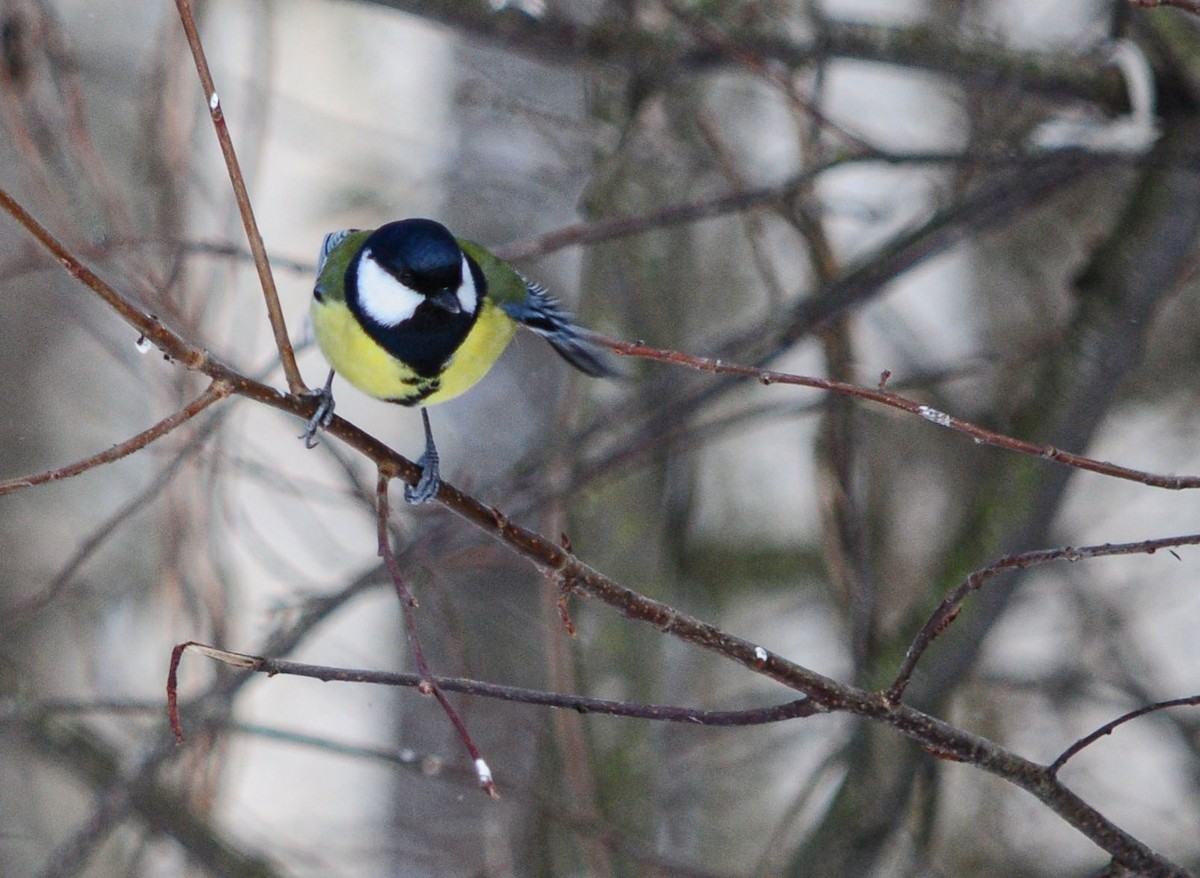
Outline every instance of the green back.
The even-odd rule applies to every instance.
[[[488,284],[487,296],[497,305],[523,303],[528,295],[525,281],[511,266],[496,257],[477,243],[458,237],[457,242],[466,254],[480,265]]]

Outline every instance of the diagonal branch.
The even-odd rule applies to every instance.
[[[888,699],[895,702],[900,700],[920,659],[932,643],[956,619],[967,596],[983,587],[988,581],[1007,571],[1022,570],[1056,561],[1074,562],[1082,559],[1137,554],[1152,554],[1161,549],[1200,544],[1200,533],[1128,543],[1095,545],[1080,547],[1067,546],[1006,556],[986,567],[972,573],[945,598],[922,627],[909,646],[896,677],[887,690]]]
[[[229,396],[233,389],[224,381],[214,380],[204,392],[189,404],[158,422],[146,430],[104,451],[67,465],[39,473],[0,481],[0,496],[38,485],[74,477],[94,468],[123,458],[149,445],[198,415],[211,405]]]
[[[765,385],[780,384],[813,388],[877,403],[917,415],[934,424],[970,436],[975,443],[1003,448],[1033,457],[1050,460],[1071,467],[1150,486],[1173,490],[1200,488],[1200,476],[1183,476],[1155,474],[1061,450],[1053,446],[1034,443],[1003,434],[953,416],[882,388],[869,388],[841,381],[805,376],[725,362],[718,358],[701,357],[677,351],[654,348],[646,345],[596,337],[606,346],[620,354],[679,365],[695,370],[755,379]]]
[[[376,489],[378,552],[384,563],[399,598],[409,644],[418,673],[417,689],[421,694],[434,696],[471,757],[480,787],[494,799],[500,798],[490,769],[480,752],[464,722],[430,671],[416,626],[415,617],[416,602],[408,588],[391,544],[388,521],[389,515],[388,488],[391,480],[390,467],[380,466]]]
[[[223,156],[259,279],[268,313],[268,317],[289,389],[294,393],[302,392],[306,387],[297,366],[264,243],[255,218],[248,191],[224,116],[219,97],[202,45],[192,10],[191,0],[175,0],[194,60]]]

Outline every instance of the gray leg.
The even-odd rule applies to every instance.
[[[417,463],[422,469],[421,477],[415,486],[406,485],[404,495],[407,502],[413,505],[421,505],[434,498],[440,487],[439,458],[432,434],[427,408],[421,408],[426,442],[425,450]]]
[[[316,437],[317,433],[328,426],[334,415],[334,401],[331,390],[335,372],[331,369],[323,388],[315,391],[309,391],[308,394],[318,398],[320,402],[313,416],[309,419],[303,432],[299,438],[304,439],[306,448],[313,449],[318,443]]]

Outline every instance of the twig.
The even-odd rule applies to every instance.
[[[480,787],[494,799],[500,798],[490,769],[477,747],[463,721],[433,677],[424,655],[414,617],[417,604],[406,586],[399,564],[391,547],[388,523],[389,512],[388,489],[391,477],[384,467],[380,467],[376,490],[378,551],[385,564],[400,600],[406,631],[419,677],[417,688],[421,694],[433,695],[438,701],[471,757]]]
[[[1175,707],[1200,705],[1200,695],[1186,697],[1162,701],[1133,710],[1105,724],[1083,738],[1075,742],[1048,766],[1048,772],[1055,777],[1064,764],[1087,747],[1101,738],[1110,734],[1118,727],[1127,722],[1151,713]]]
[[[180,654],[189,648],[222,663],[255,673],[304,677],[327,682],[343,682],[411,688],[420,688],[429,681],[443,690],[502,701],[545,706],[587,715],[605,715],[702,726],[727,727],[763,725],[809,716],[821,712],[809,699],[798,699],[762,708],[723,711],[621,701],[558,693],[497,684],[459,677],[424,676],[419,673],[404,673],[322,666],[231,652],[193,641],[175,647]],[[168,711],[174,730],[178,723],[178,705],[169,698]],[[169,673],[169,681],[176,679]]]
[[[190,370],[201,372],[211,378],[228,383],[233,393],[292,414],[305,420],[311,417],[318,404],[314,397],[303,395],[287,395],[229,366],[163,323],[158,316],[145,310],[90,269],[4,189],[0,186],[0,208],[9,214],[76,279],[108,305],[145,340],[156,346],[170,359]],[[361,433],[364,439],[382,453],[370,458],[379,461],[389,459],[401,474],[415,483],[422,471],[413,462],[392,454],[379,442]],[[346,423],[335,417],[334,425]]]
[[[886,691],[886,698],[893,703],[898,703],[911,678],[917,663],[934,640],[956,619],[967,596],[983,587],[986,582],[1003,572],[1028,568],[1056,561],[1077,561],[1090,558],[1138,554],[1152,554],[1161,549],[1200,544],[1200,533],[1128,543],[1095,545],[1082,547],[1068,546],[1028,552],[1006,556],[986,567],[972,573],[945,598],[922,627],[909,646],[896,678]]]
[[[285,377],[290,391],[296,395],[305,390],[306,386],[299,372],[289,338],[265,246],[259,231],[245,182],[224,116],[219,97],[200,39],[193,13],[191,0],[176,0],[176,4],[207,102],[209,112],[227,169],[260,282],[276,346],[279,352]]]
[[[1169,490],[1193,489],[1200,487],[1200,476],[1179,476],[1155,474],[1067,452],[1050,445],[1040,445],[993,431],[883,389],[735,364],[715,359],[598,336],[594,336],[597,341],[620,354],[679,365],[699,371],[753,378],[765,385],[780,384],[808,387],[862,399],[918,415],[929,422],[970,436],[977,444],[993,446],[1061,463],[1070,467]]]
[[[7,212],[74,277],[111,307],[122,319],[171,358],[180,361],[189,369],[199,369],[208,358],[205,352],[165,326],[157,316],[146,311],[111,286],[74,256],[61,242],[4,189],[0,187],[0,207]]]
[[[146,430],[104,451],[65,466],[27,476],[0,481],[0,497],[33,486],[74,477],[98,466],[113,462],[129,455],[165,436],[184,423],[198,415],[214,403],[229,396],[233,389],[224,381],[214,380],[202,394],[186,406],[161,420]]]

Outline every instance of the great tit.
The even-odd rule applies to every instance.
[[[570,316],[548,292],[476,243],[454,237],[444,225],[429,219],[411,218],[386,224],[374,230],[339,230],[326,235],[322,245],[310,314],[316,340],[332,368],[321,392],[322,402],[302,436],[311,448],[318,430],[329,423],[333,413],[332,383],[335,372],[372,397],[406,406],[421,406],[426,446],[418,462],[423,471],[417,486],[406,486],[405,497],[413,505],[429,501],[440,486],[438,458],[426,407],[455,397],[472,387],[488,372],[522,325],[540,335],[570,364],[594,377],[617,375],[607,352],[571,321]]]

